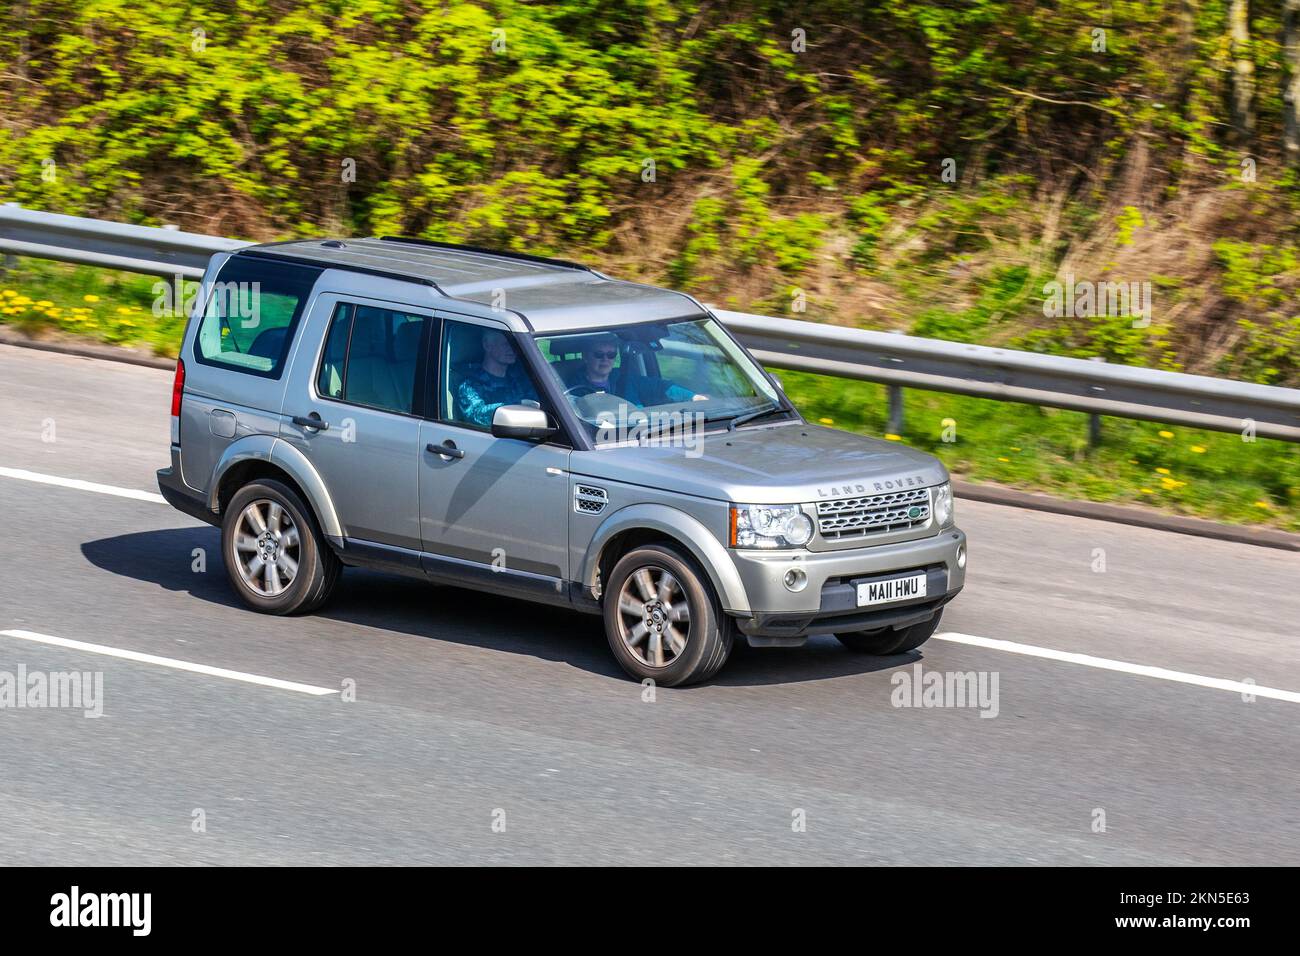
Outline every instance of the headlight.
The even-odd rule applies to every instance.
[[[813,531],[812,519],[797,505],[731,505],[731,547],[768,549],[802,547],[811,539]]]
[[[934,514],[935,520],[940,527],[946,527],[952,525],[954,518],[954,504],[950,481],[934,488]]]

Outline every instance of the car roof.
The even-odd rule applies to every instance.
[[[577,331],[593,327],[700,316],[705,312],[691,296],[647,285],[612,279],[588,267],[569,261],[417,239],[381,237],[338,240],[299,240],[248,246],[239,253],[313,263],[321,266],[383,275],[434,285],[444,296],[520,314],[529,330],[541,332]]]

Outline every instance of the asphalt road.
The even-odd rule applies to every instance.
[[[154,470],[166,464],[170,374],[154,370],[0,346],[0,672],[102,672],[102,717],[74,709],[3,707],[0,719],[0,861],[23,864],[234,863],[610,863],[1199,864],[1299,863],[1300,560],[1292,553],[959,500],[958,520],[971,537],[971,574],[936,638],[914,654],[877,659],[852,656],[827,636],[797,650],[743,650],[710,686],[658,690],[653,703],[614,666],[596,618],[350,569],[334,602],[316,616],[283,619],[256,615],[237,606],[224,577],[216,531],[155,502],[21,478],[23,471],[155,493]],[[894,706],[895,674],[913,675],[975,672],[997,682],[996,708]],[[4,631],[29,632],[341,692],[315,694],[27,639]],[[1058,651],[1180,672],[1176,680],[1049,656]],[[1254,682],[1255,699],[1201,678]],[[195,571],[195,549],[204,549],[207,570]],[[989,647],[960,635],[1019,644]]]

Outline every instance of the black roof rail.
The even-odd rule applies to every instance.
[[[236,250],[234,256],[290,262],[296,264],[310,266],[321,270],[335,269],[420,284],[434,289],[441,295],[447,295],[435,281],[426,277],[416,276],[396,271],[365,267],[343,262],[334,262],[302,256],[287,255],[263,249],[259,246]],[[274,245],[269,243],[261,245]]]
[[[412,244],[455,251],[468,252],[543,264],[584,271],[605,279],[602,274],[591,267],[571,260],[559,259],[509,251],[496,250],[473,245],[443,242],[418,238],[394,236],[380,236],[379,240],[390,242]]]

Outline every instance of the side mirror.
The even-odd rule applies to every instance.
[[[499,406],[494,413],[492,421],[491,432],[494,437],[530,440],[543,440],[556,432],[556,427],[552,425],[549,416],[542,409],[528,405],[517,404]]]

